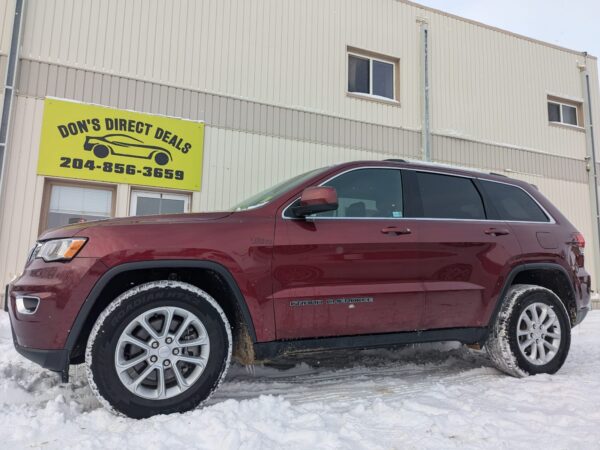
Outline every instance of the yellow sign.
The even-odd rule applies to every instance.
[[[204,132],[204,123],[105,107],[49,98],[45,100],[38,166],[38,174],[51,176],[192,190],[200,190],[202,169]]]

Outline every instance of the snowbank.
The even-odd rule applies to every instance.
[[[25,360],[13,350],[7,314],[0,311],[0,448],[126,448],[130,449],[215,448],[277,449],[282,448],[386,448],[563,448],[600,449],[600,311],[593,311],[581,326],[574,329],[571,353],[563,369],[555,376],[539,376],[522,379],[511,378],[493,369],[487,359],[456,344],[430,344],[391,351],[381,350],[322,355],[291,362],[288,370],[259,367],[250,372],[239,366],[233,366],[226,381],[206,408],[180,415],[162,416],[140,421],[113,416],[99,405],[86,383],[83,368],[72,368],[72,384],[61,386],[57,376]]]

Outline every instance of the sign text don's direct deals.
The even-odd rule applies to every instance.
[[[204,123],[153,115],[49,98],[45,102],[38,173],[43,175],[193,190],[200,190],[201,183]]]

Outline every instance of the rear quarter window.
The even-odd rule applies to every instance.
[[[480,180],[482,186],[495,209],[499,217],[491,217],[495,219],[513,221],[544,222],[549,222],[549,218],[537,203],[530,195],[520,188],[505,184]]]

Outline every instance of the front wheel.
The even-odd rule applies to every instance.
[[[230,325],[222,309],[210,295],[196,287],[185,283],[165,280],[147,283],[133,288],[118,297],[101,313],[92,330],[86,349],[86,361],[88,380],[93,391],[104,406],[133,418],[143,418],[155,415],[186,411],[194,408],[209,397],[223,379],[230,363],[232,338]]]
[[[554,292],[542,287],[533,285],[516,285],[511,287],[506,295],[501,308],[485,345],[490,358],[498,369],[513,376],[520,377],[542,373],[555,374],[565,362],[570,346],[571,328],[568,314],[563,303]]]

